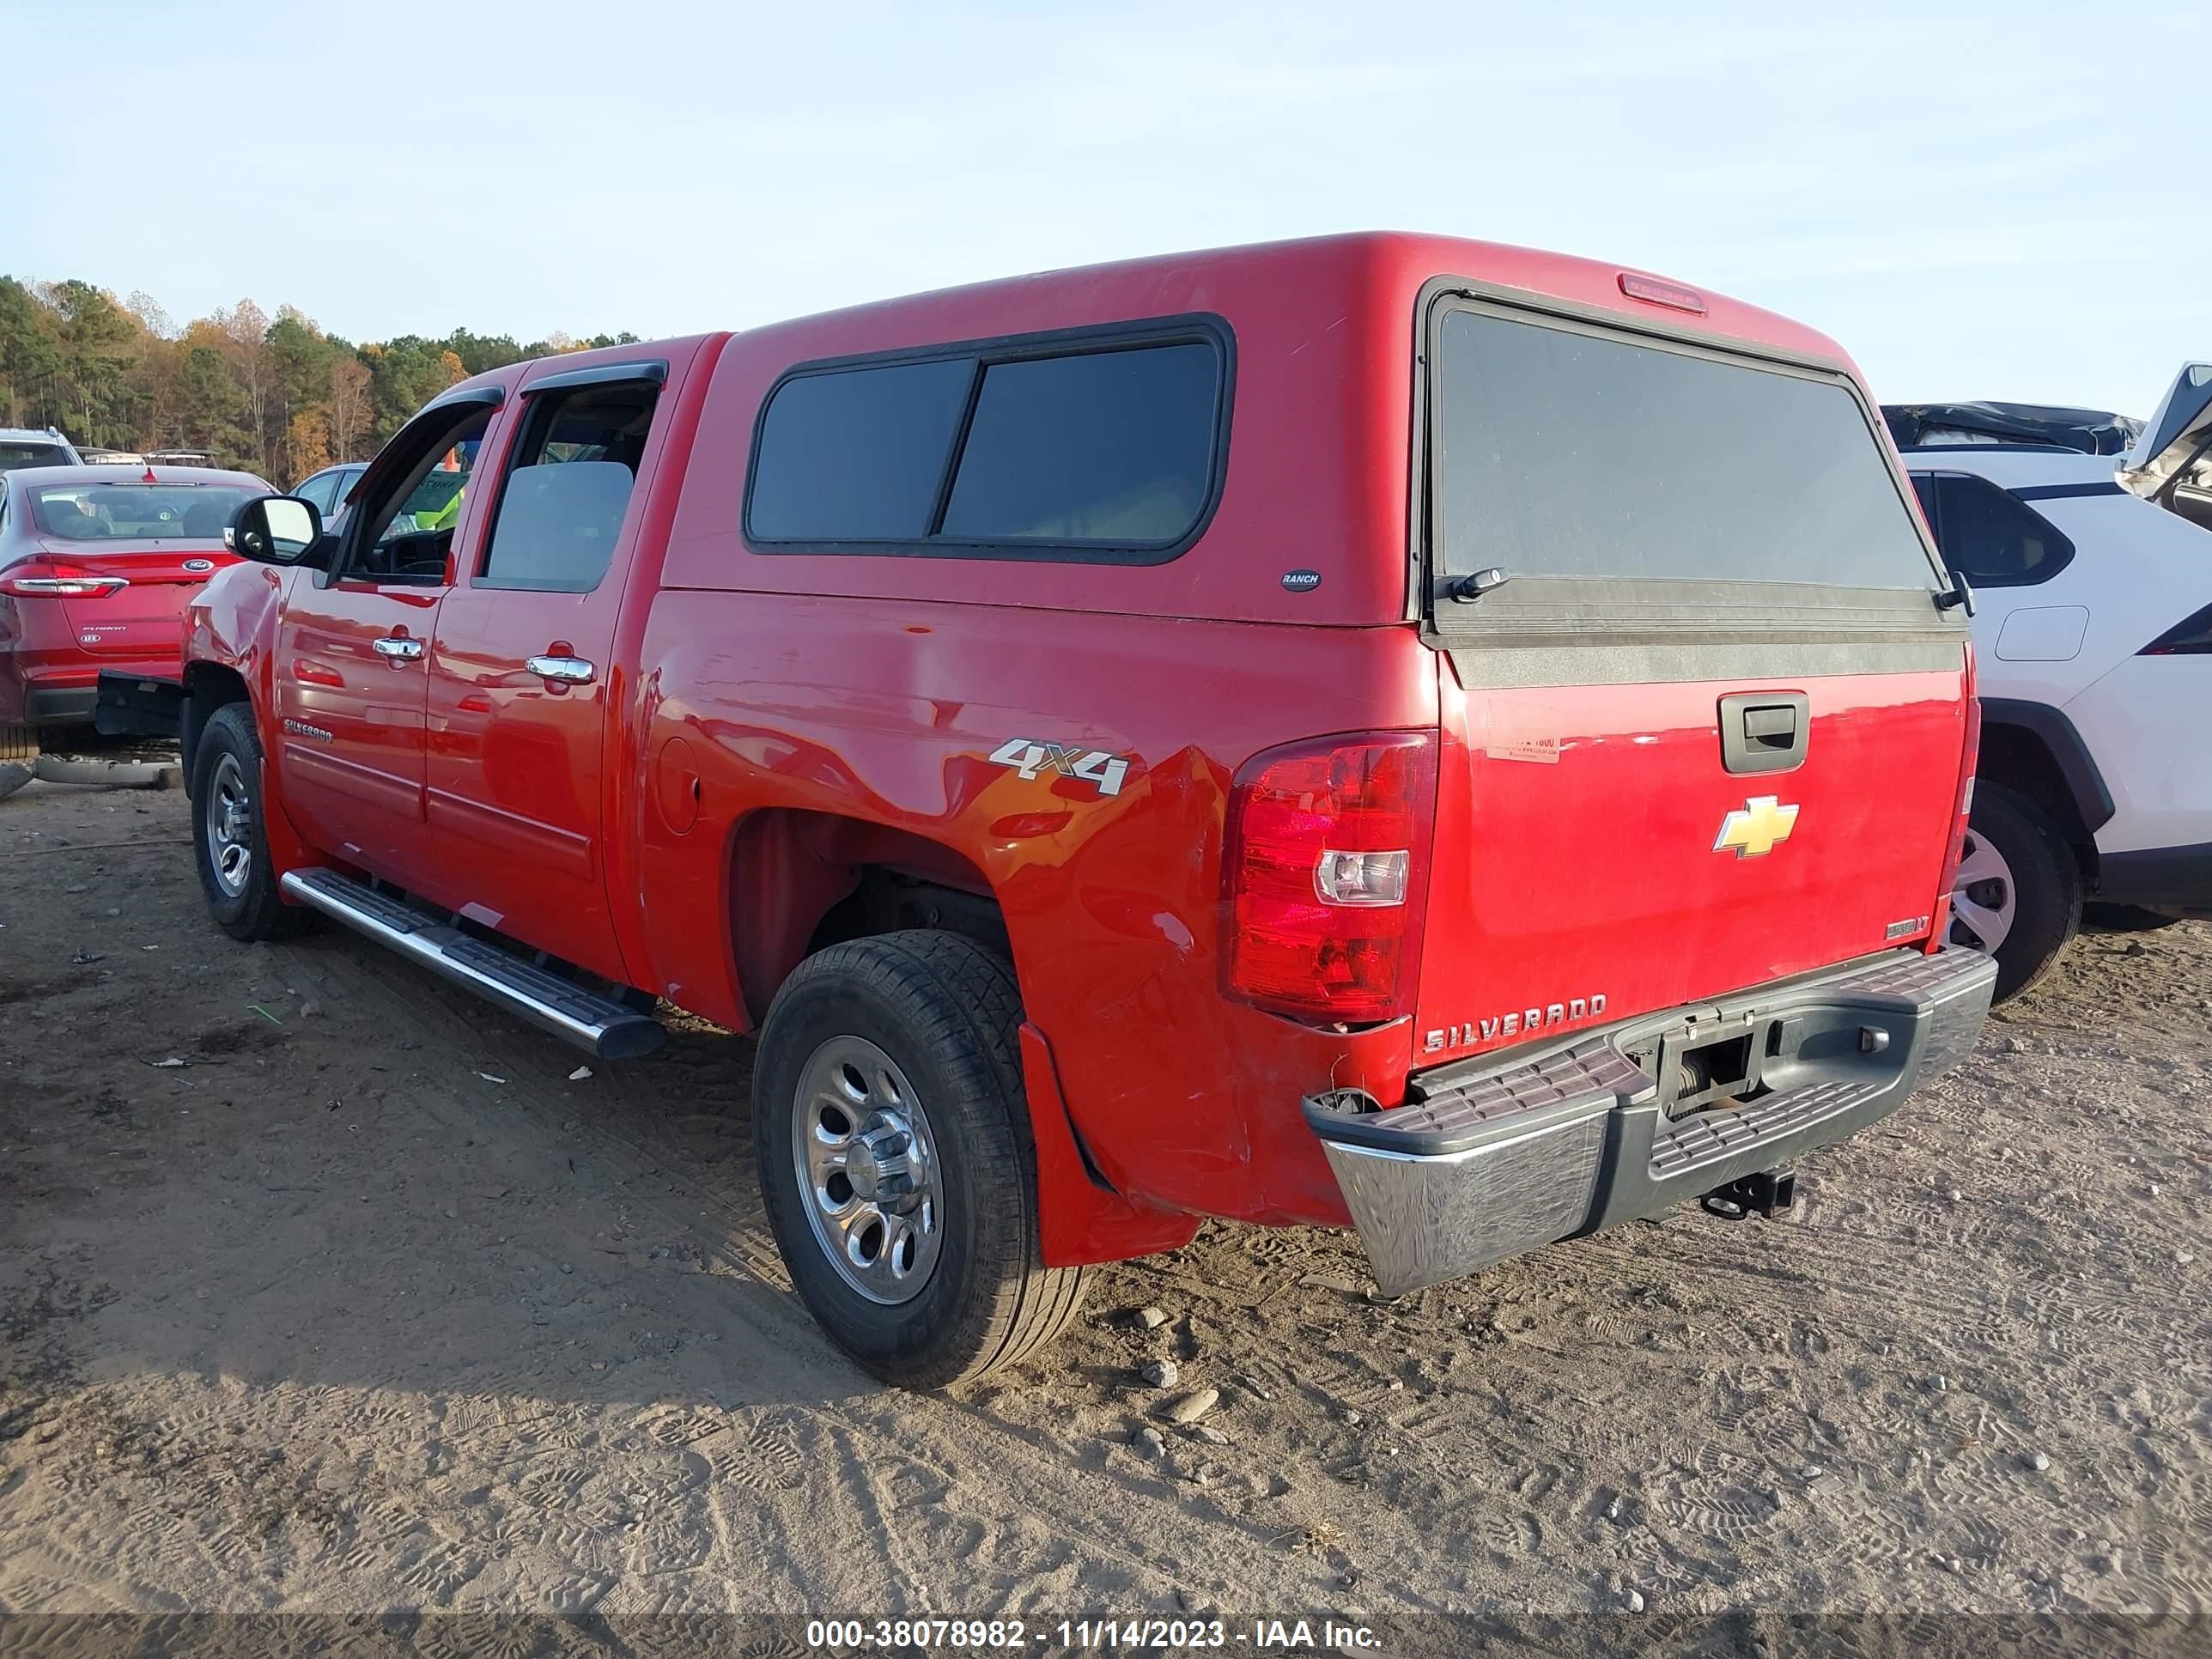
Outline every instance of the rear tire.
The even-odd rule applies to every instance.
[[[0,725],[0,761],[34,761],[41,752],[37,728],[21,725]]]
[[[1949,941],[1990,951],[1999,963],[1993,999],[2001,1002],[2022,993],[2041,979],[2078,930],[2081,912],[2081,877],[2073,853],[2055,825],[2025,799],[2000,786],[1977,783],[1966,849],[1954,884]]]
[[[763,1024],[757,1058],[754,1116],[759,1177],[771,1227],[801,1297],[828,1334],[866,1370],[891,1384],[925,1390],[975,1378],[1025,1359],[1066,1328],[1079,1307],[1081,1270],[1047,1268],[1042,1261],[1035,1158],[1017,1040],[1022,1010],[1010,965],[972,940],[947,932],[912,930],[831,945],[805,960],[779,990]]]
[[[263,819],[263,757],[250,703],[234,702],[222,707],[207,720],[196,750],[191,803],[193,809],[195,863],[212,917],[230,937],[245,942],[291,937],[307,926],[313,913],[283,903],[269,852]]]

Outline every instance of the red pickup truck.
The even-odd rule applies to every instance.
[[[766,1206],[799,1290],[836,1340],[884,1378],[933,1387],[1026,1357],[1072,1317],[1083,1265],[1181,1246],[1204,1218],[1358,1227],[1382,1290],[1395,1294],[1693,1198],[1734,1217],[1787,1203],[1793,1161],[1884,1115],[1972,1047],[1992,988],[1989,959],[1941,945],[1977,737],[1964,599],[1936,556],[1870,398],[1834,343],[1764,311],[1638,271],[1475,241],[1367,234],[1060,271],[871,305],[778,325],[520,363],[457,385],[414,416],[361,477],[335,532],[295,498],[249,504],[234,527],[247,563],[219,574],[191,609],[181,706],[201,876],[216,921],[239,939],[268,938],[322,912],[604,1057],[649,1050],[661,1000],[758,1037],[753,1110]],[[403,507],[434,468],[462,471],[457,508],[423,520]]]

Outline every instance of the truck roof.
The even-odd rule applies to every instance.
[[[1631,267],[1492,242],[1398,232],[1363,232],[1050,270],[879,301],[717,335],[624,345],[508,365],[463,385],[512,386],[576,369],[710,351],[712,364],[691,453],[718,464],[691,466],[679,501],[664,586],[802,592],[820,583],[866,583],[883,598],[927,600],[975,592],[975,575],[957,561],[862,552],[732,559],[757,421],[775,382],[797,365],[1137,322],[1218,318],[1228,323],[1232,394],[1228,461],[1204,541],[1248,553],[1155,564],[1000,562],[989,581],[997,603],[1237,620],[1381,623],[1405,619],[1413,604],[1409,454],[1421,296],[1455,278],[1491,296],[1590,320],[1806,362],[1858,380],[1847,356],[1826,336],[1764,309]],[[1360,465],[1319,467],[1306,460],[1358,452]],[[1293,566],[1310,585],[1293,591],[1279,580]],[[1257,549],[1279,550],[1273,571],[1259,568]]]
[[[1793,354],[1842,362],[1844,355],[1830,337],[1770,311],[1638,267],[1490,241],[1384,229],[1179,252],[1048,270],[880,300],[763,326],[815,329],[827,323],[911,319],[940,310],[963,313],[1042,291],[1139,301],[1138,309],[1115,307],[1119,315],[1146,315],[1140,298],[1149,292],[1176,298],[1154,310],[1187,308],[1211,290],[1242,289],[1258,278],[1295,281],[1341,272],[1408,299],[1430,280],[1443,274],[1585,304],[1631,317],[1670,316],[1676,324],[1694,320],[1712,333]],[[1707,307],[1703,315],[1664,310],[1626,296],[1620,282],[1623,275],[1644,277],[1695,294]]]
[[[738,332],[749,341],[786,331],[815,332],[846,326],[912,343],[965,337],[914,325],[936,316],[969,330],[1006,303],[1051,295],[1108,321],[1206,307],[1211,296],[1251,289],[1259,283],[1340,278],[1411,297],[1432,278],[1446,275],[1591,307],[1632,319],[1660,319],[1724,339],[1844,365],[1848,357],[1828,336],[1771,311],[1640,268],[1498,242],[1385,229],[1206,249],[1061,268],[902,295],[753,325]],[[1702,313],[1663,307],[1628,297],[1620,284],[1624,274],[1688,291],[1705,305]],[[633,360],[676,342],[672,337],[563,355],[565,364]],[[538,360],[528,360],[476,375],[461,385],[512,384]]]

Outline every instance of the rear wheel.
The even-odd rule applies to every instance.
[[[1046,1268],[1041,1258],[1035,1164],[1018,1048],[1021,1007],[1010,966],[975,941],[949,933],[915,930],[835,945],[806,959],[779,991],[762,1030],[756,1070],[755,1115],[758,1172],[771,1226],[799,1293],[823,1328],[865,1368],[893,1384],[927,1389],[978,1376],[1025,1358],[1064,1328],[1079,1308],[1080,1270]]]
[[[2079,928],[2081,910],[2081,875],[2070,848],[2051,822],[2024,799],[1999,786],[1978,783],[1963,855],[1954,884],[1949,941],[1991,953],[1999,963],[1994,998],[2001,1002],[2026,990],[2043,976]]]
[[[0,725],[0,761],[29,761],[36,759],[41,751],[36,728],[21,725]]]
[[[271,939],[296,933],[306,925],[312,913],[283,903],[268,849],[263,821],[261,749],[249,703],[235,702],[219,708],[203,730],[195,757],[193,788],[195,862],[212,916],[232,938],[246,941]]]

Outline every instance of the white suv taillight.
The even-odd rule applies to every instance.
[[[1412,989],[1419,924],[1419,881],[1431,842],[1437,760],[1434,738],[1424,732],[1382,732],[1324,739],[1265,751],[1239,769],[1229,804],[1224,868],[1225,987],[1231,995],[1309,1022],[1370,1023],[1398,1017]]]

